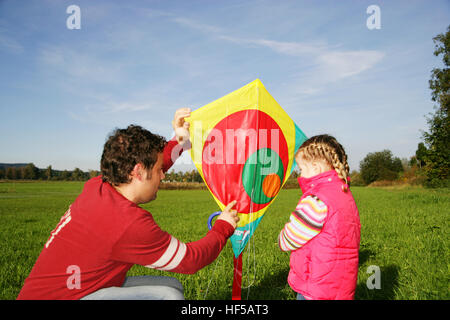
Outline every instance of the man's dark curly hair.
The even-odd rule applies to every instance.
[[[125,129],[117,129],[112,132],[105,143],[101,159],[101,172],[103,181],[108,182],[113,185],[118,185],[122,183],[129,183],[131,180],[129,176],[135,165],[141,163],[145,169],[152,169],[157,160],[157,155],[162,152],[167,142],[164,137],[154,134],[138,125],[130,125]]]

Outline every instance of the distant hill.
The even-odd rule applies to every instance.
[[[18,168],[22,167],[24,167],[29,163],[0,163],[0,169],[6,169],[10,167]]]

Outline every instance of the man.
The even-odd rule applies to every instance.
[[[189,124],[183,120],[190,114],[190,109],[179,109],[175,114],[173,125],[177,137],[167,143],[163,137],[154,134],[138,126],[131,125],[125,129],[117,129],[105,143],[101,161],[101,176],[91,179],[86,183],[82,192],[69,208],[51,234],[25,283],[17,299],[184,299],[182,286],[177,279],[170,277],[126,277],[127,271],[135,264],[166,271],[189,274],[194,273],[215,260],[234,231],[239,218],[233,208],[235,201],[231,202],[216,221],[213,227],[203,239],[189,243],[184,243],[160,229],[150,213],[138,206],[156,199],[159,185],[164,176],[164,172],[168,170],[176,159],[172,159],[172,152],[178,143],[187,143]]]

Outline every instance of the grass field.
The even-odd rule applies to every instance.
[[[374,188],[354,187],[352,190],[359,208],[362,227],[361,236],[360,259],[356,299],[449,299],[449,254],[448,221],[450,206],[450,191],[446,189],[429,190],[418,187],[394,188]],[[83,182],[2,182],[0,188],[0,299],[15,299],[51,232],[68,207],[82,190]],[[295,299],[295,295],[286,282],[289,266],[289,255],[280,251],[277,245],[277,236],[300,197],[298,189],[283,189],[266,214],[244,254],[243,283],[242,299]],[[198,240],[207,232],[206,222],[209,214],[217,210],[217,206],[207,190],[159,190],[158,199],[143,207],[151,212],[161,227],[182,241],[187,242]],[[232,271],[233,267],[231,246],[229,242],[217,260],[194,275],[172,274],[135,266],[129,271],[129,275],[174,275],[184,284],[186,299],[231,299]],[[370,265],[378,266],[381,271],[381,289],[368,289],[366,282],[371,274],[367,272]]]

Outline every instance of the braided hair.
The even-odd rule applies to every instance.
[[[342,179],[345,183],[342,190],[347,191],[350,180],[349,173],[350,169],[347,160],[347,155],[342,145],[332,136],[326,134],[322,135],[313,136],[303,143],[297,152],[297,154],[301,153],[302,158],[308,161],[313,161],[322,160],[329,164],[337,173],[340,179]]]

